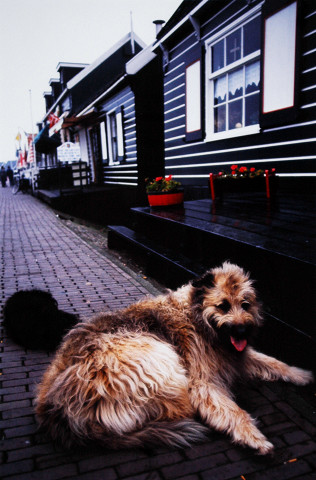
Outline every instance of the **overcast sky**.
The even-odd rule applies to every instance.
[[[168,20],[180,4],[182,0],[0,0],[0,58],[1,62],[0,93],[0,163],[15,159],[15,139],[19,128],[27,132],[31,132],[33,119],[34,131],[36,131],[36,123],[42,120],[45,114],[45,107],[43,92],[50,90],[49,83],[50,78],[58,78],[56,67],[59,62],[91,63],[110,48],[130,31],[130,11],[132,15],[134,31],[147,45],[155,40],[155,27],[152,22],[157,19]]]

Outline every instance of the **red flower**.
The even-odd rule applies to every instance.
[[[232,175],[236,175],[236,170],[232,170]]]
[[[255,172],[256,169],[253,167],[251,167],[250,169],[250,173],[251,171],[252,173]]]
[[[156,177],[155,180],[157,182],[161,181],[162,179],[163,181],[163,177]]]
[[[222,176],[223,174],[223,172],[219,172],[218,175],[218,176]]]
[[[231,168],[231,170],[237,170],[238,169],[238,165],[232,165]]]
[[[166,177],[165,180],[167,181],[171,181],[172,179],[172,175],[170,175]]]
[[[242,173],[246,172],[247,171],[247,167],[243,166],[244,167],[240,167],[239,172]]]

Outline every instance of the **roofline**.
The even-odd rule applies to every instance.
[[[125,74],[121,77],[104,92],[101,94],[80,112],[75,116],[78,117],[82,116],[93,107],[109,93],[122,82],[127,78],[127,74]]]
[[[190,16],[194,15],[197,11],[201,9],[204,5],[210,1],[211,0],[203,0],[195,7],[184,17],[169,31],[159,40],[155,42],[152,48],[152,50],[154,50],[159,47],[159,45],[163,44],[174,32],[190,19]]]
[[[137,73],[152,60],[157,56],[152,50],[152,44],[142,50],[137,54],[130,60],[125,64],[125,70],[127,74],[132,75],[136,74]]]
[[[63,62],[59,62],[56,68],[57,71],[59,71],[59,69],[63,67],[78,68],[84,68],[88,66],[90,64],[85,63],[81,63]]]
[[[56,78],[51,78],[49,81],[49,85],[51,85],[53,83],[60,83],[60,79]]]
[[[67,87],[70,89],[72,88],[88,75],[121,47],[127,42],[131,40],[131,34],[130,32],[120,40],[113,46],[107,51],[93,62],[90,64],[80,72],[67,83]],[[146,48],[146,45],[134,32],[133,37],[142,48]]]

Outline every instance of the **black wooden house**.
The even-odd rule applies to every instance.
[[[229,1],[205,0],[201,1],[184,1],[160,32],[153,51],[163,51],[164,73],[164,121],[165,143],[164,153],[166,173],[172,174],[185,185],[207,185],[209,173],[229,168],[233,164],[264,168],[275,168],[281,178],[310,177],[315,174],[316,78],[316,66],[315,3],[307,0],[298,1],[274,0],[239,0]]]
[[[45,137],[49,144],[52,136],[59,134],[62,142],[75,142],[80,145],[81,159],[91,169],[91,188],[83,195],[72,197],[58,196],[54,203],[70,213],[104,223],[116,221],[122,221],[122,217],[128,215],[128,207],[142,203],[145,199],[145,179],[163,172],[163,96],[161,58],[148,47],[133,33],[129,33],[95,61],[62,83],[63,79],[68,71],[60,63],[61,93],[53,103],[46,93],[47,111],[44,119],[45,123],[57,109],[59,122],[50,129],[49,138]],[[102,203],[103,209],[97,208]]]

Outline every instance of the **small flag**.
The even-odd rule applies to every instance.
[[[49,128],[52,128],[57,122],[58,124],[59,118],[56,114],[51,113],[48,118],[49,122]]]

